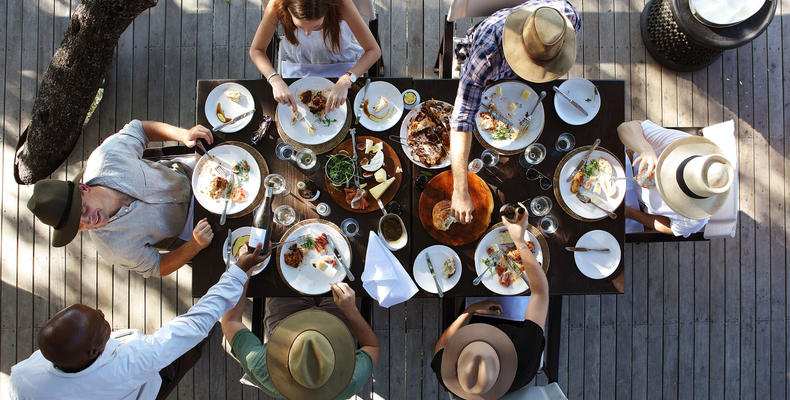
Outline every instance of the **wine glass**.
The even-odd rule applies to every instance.
[[[550,211],[552,207],[552,203],[549,197],[543,195],[533,198],[530,202],[530,209],[533,215],[541,217],[546,215]]]
[[[303,148],[297,152],[296,157],[296,162],[298,167],[304,170],[309,170],[313,168],[317,164],[317,160],[316,153],[311,149],[307,148]]]
[[[519,159],[520,164],[525,168],[536,165],[542,162],[546,155],[546,148],[543,144],[539,143],[535,143],[528,145],[523,154]]]
[[[274,173],[268,175],[264,178],[263,185],[265,187],[272,187],[272,194],[276,196],[281,195],[288,192],[288,184],[284,177],[279,174]]]
[[[558,228],[558,222],[555,217],[550,215],[545,215],[540,221],[540,226],[543,233],[548,234],[552,234],[556,232]]]
[[[297,217],[295,209],[289,205],[279,205],[274,211],[274,221],[278,224],[285,226],[290,226],[295,222]]]
[[[484,165],[488,167],[493,167],[498,164],[500,159],[500,155],[495,151],[490,149],[485,149],[481,154],[481,159]]]

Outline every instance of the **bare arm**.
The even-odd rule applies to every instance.
[[[619,137],[622,143],[628,148],[639,154],[644,154],[653,152],[653,148],[644,137],[644,133],[641,125],[641,121],[630,121],[622,123],[618,126],[617,131]]]
[[[445,347],[450,338],[460,329],[464,326],[467,325],[473,314],[494,315],[500,315],[502,312],[502,305],[496,302],[488,300],[484,300],[470,305],[459,316],[441,335],[436,344],[434,354],[435,354]]]
[[[369,325],[362,316],[356,306],[355,299],[355,293],[344,281],[331,285],[331,289],[334,302],[343,313],[348,321],[352,332],[356,338],[361,350],[365,351],[370,355],[374,365],[377,363],[380,353],[380,344],[377,337]]]
[[[237,332],[247,328],[242,321],[242,317],[245,309],[246,301],[246,293],[249,285],[249,281],[245,285],[242,293],[236,305],[230,310],[224,314],[220,320],[223,335],[229,344]]]
[[[274,13],[274,4],[278,0],[271,0],[266,7],[261,22],[258,27],[250,47],[249,54],[253,62],[265,78],[276,71],[266,54],[266,50],[276,30],[278,23],[276,15]]]
[[[175,271],[189,261],[199,252],[210,244],[213,238],[213,232],[205,217],[196,224],[193,230],[192,236],[189,241],[185,243],[176,249],[162,256],[159,267],[161,276],[165,276]]]
[[[626,207],[626,217],[637,221],[645,226],[645,227],[665,234],[674,235],[671,229],[671,222],[667,216],[658,216],[646,213],[638,209],[630,207]]]
[[[352,0],[343,0],[341,6],[341,16],[346,22],[360,45],[365,52],[351,70],[356,76],[360,76],[369,70],[369,69],[381,56],[381,50],[369,28],[358,11]]]
[[[209,144],[213,143],[213,137],[210,131],[201,125],[197,125],[188,130],[165,123],[153,121],[142,121],[143,130],[150,141],[178,141],[183,143],[189,147],[193,147],[198,139],[203,139]]]
[[[453,179],[452,210],[453,217],[460,223],[467,223],[471,221],[474,208],[468,190],[467,165],[471,144],[472,132],[467,132],[451,130],[450,137],[450,152],[451,168]]]

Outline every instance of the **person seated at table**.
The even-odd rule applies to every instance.
[[[703,229],[710,217],[724,204],[734,179],[734,169],[719,147],[705,137],[690,135],[681,131],[664,128],[650,121],[626,121],[617,127],[618,137],[628,149],[627,159],[633,159],[632,167],[639,164],[637,175],[644,182],[655,180],[655,188],[642,187],[635,180],[629,179],[626,194],[626,204],[627,232],[640,231],[641,225],[645,228],[666,234],[686,237]],[[628,175],[633,176],[633,171],[626,171]]]
[[[190,212],[191,190],[191,168],[179,162],[158,162],[142,159],[143,153],[150,141],[180,141],[192,148],[199,138],[211,144],[214,138],[208,128],[198,125],[188,130],[159,122],[134,120],[106,139],[91,154],[85,164],[84,174],[80,173],[70,181],[47,179],[37,182],[27,206],[39,220],[53,227],[52,242],[53,247],[61,247],[71,242],[79,231],[88,231],[100,255],[112,263],[138,273],[145,277],[169,275],[189,261],[201,250],[209,245],[214,233],[205,218],[193,227]],[[163,255],[157,249],[173,250]]]
[[[226,313],[221,320],[224,337],[230,343],[232,354],[239,362],[245,374],[241,381],[257,386],[268,396],[276,398],[322,399],[349,398],[358,392],[370,378],[380,352],[379,342],[375,334],[357,309],[354,291],[344,281],[331,285],[333,298],[266,298],[264,325],[266,343],[262,343],[242,322],[245,300],[243,295],[236,307]],[[361,348],[356,349],[354,337]]]
[[[581,20],[575,8],[567,1],[530,0],[516,7],[499,10],[468,32],[465,40],[461,43],[462,51],[469,55],[460,72],[459,86],[450,123],[450,156],[453,179],[452,214],[459,223],[470,223],[474,209],[468,190],[467,165],[471,144],[472,132],[475,128],[475,116],[481,104],[483,93],[487,85],[498,80],[520,78],[532,82],[547,82],[558,78],[567,72],[573,64],[576,56],[576,37],[581,27]]]
[[[75,304],[57,313],[41,327],[38,337],[39,349],[26,359],[11,368],[9,391],[11,399],[80,399],[164,399],[177,385],[179,381],[199,359],[206,338],[221,316],[235,305],[241,296],[245,285],[255,265],[267,258],[268,254],[260,255],[260,244],[254,253],[247,253],[245,248],[236,264],[231,266],[197,303],[185,314],[174,318],[153,334],[146,335],[135,329],[112,331],[101,310],[82,304]]]
[[[473,314],[498,315],[502,313],[502,305],[492,301],[483,301],[470,305],[442,334],[436,344],[431,367],[441,384],[452,393],[464,399],[497,399],[528,384],[536,374],[540,366],[541,355],[545,344],[543,331],[548,311],[549,295],[548,281],[539,263],[523,241],[528,222],[526,217],[519,223],[510,223],[503,217],[503,221],[520,254],[531,292],[531,296],[525,312],[523,323],[518,327],[494,318],[474,317],[480,322],[469,324]]]
[[[249,52],[251,59],[272,87],[273,95],[277,102],[290,105],[296,110],[296,100],[283,78],[318,76],[330,78],[339,78],[327,96],[326,111],[331,111],[342,105],[346,101],[348,88],[381,57],[381,51],[374,37],[352,0],[271,0],[266,6],[262,20],[256,32]],[[281,76],[266,55],[266,49],[280,23],[283,28],[285,39],[280,41]]]

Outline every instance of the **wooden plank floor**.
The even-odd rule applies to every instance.
[[[736,120],[740,168],[740,217],[736,238],[705,242],[625,245],[625,294],[617,296],[574,296],[563,299],[559,383],[569,398],[773,398],[790,397],[790,276],[788,272],[789,193],[785,188],[790,172],[790,113],[783,112],[790,104],[790,0],[782,0],[769,30],[741,49],[728,51],[708,68],[692,73],[676,73],[657,64],[642,46],[638,18],[646,0],[573,0],[583,20],[576,63],[568,75],[597,79],[623,79],[626,83],[626,119],[649,119],[664,125],[702,126],[730,119]],[[168,277],[145,279],[107,264],[85,235],[62,249],[51,248],[49,227],[35,220],[25,206],[32,187],[18,186],[13,179],[13,154],[20,133],[28,123],[37,86],[64,33],[77,0],[0,0],[0,121],[2,125],[2,219],[0,223],[0,387],[6,387],[11,366],[36,350],[36,333],[43,322],[65,306],[79,302],[102,308],[114,328],[137,328],[150,333],[191,306],[191,270],[187,267]],[[265,0],[160,0],[157,6],[142,14],[121,38],[107,75],[103,102],[66,163],[51,176],[60,180],[73,177],[96,145],[134,118],[159,120],[187,127],[195,123],[195,79],[260,77],[246,53],[260,19]],[[446,398],[428,365],[440,329],[438,300],[417,300],[389,309],[374,307],[373,327],[384,347],[372,380],[358,397],[369,399]],[[385,73],[394,76],[434,77],[433,65],[449,0],[376,0]],[[238,384],[241,371],[217,333],[201,361],[183,381],[173,399],[251,399],[263,397],[259,391]],[[467,20],[457,23],[456,37],[475,21]]]

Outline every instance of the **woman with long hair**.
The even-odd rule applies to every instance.
[[[274,98],[280,103],[289,104],[296,109],[294,96],[280,74],[266,55],[265,51],[279,24],[283,25],[284,39],[280,43],[281,72],[286,77],[322,76],[339,78],[327,97],[327,111],[331,111],[342,105],[347,96],[348,88],[380,58],[381,50],[352,0],[270,0],[265,9],[263,17],[251,45],[250,57],[272,87]]]

